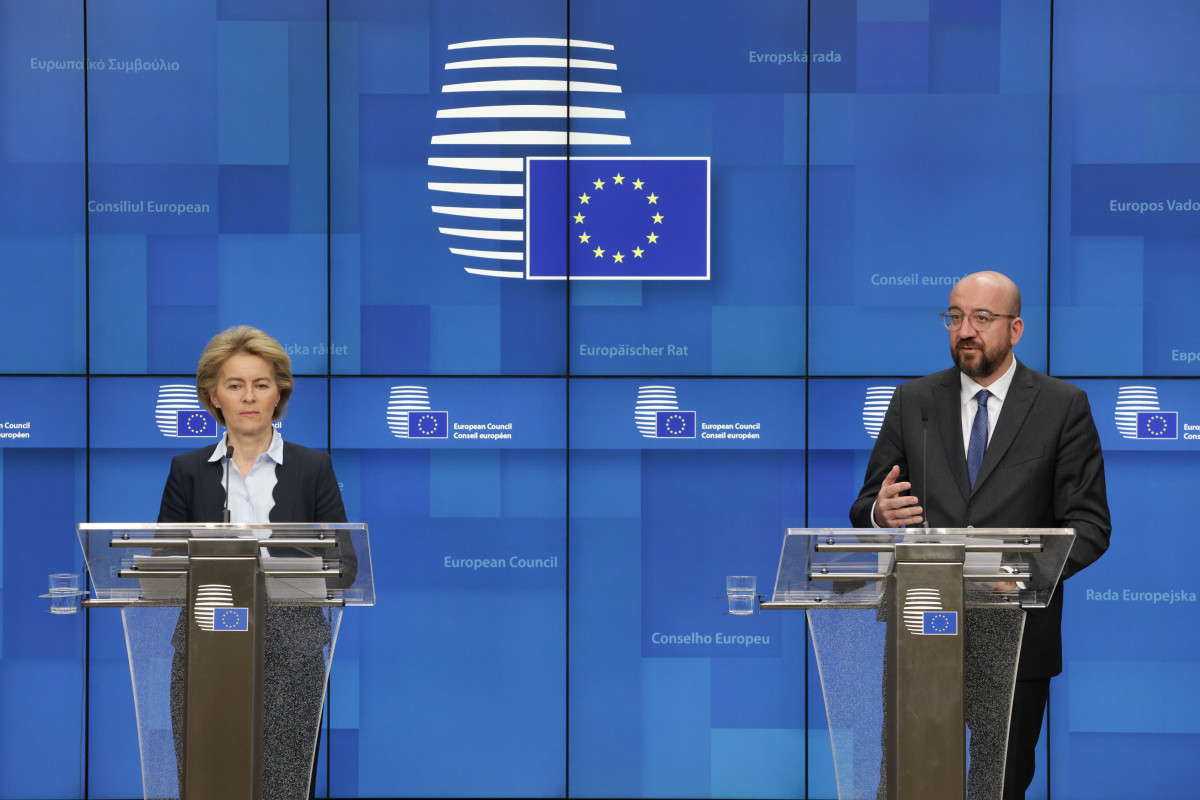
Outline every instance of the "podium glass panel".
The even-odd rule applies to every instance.
[[[840,800],[901,800],[967,796],[971,800],[999,800],[1002,789],[1009,716],[1026,608],[1041,608],[1050,602],[1075,534],[1069,529],[936,529],[873,531],[862,529],[791,529],[786,532],[773,598],[760,604],[763,609],[805,609],[826,704]],[[927,570],[940,570],[942,577],[932,581]]]
[[[127,525],[80,524],[77,529],[94,587],[90,606],[121,606],[132,675],[145,798],[204,797],[220,790],[207,782],[213,770],[198,765],[220,764],[245,785],[254,785],[254,797],[307,799],[324,693],[344,606],[375,604],[370,554],[365,524],[289,524],[249,525],[215,524]],[[189,575],[219,575],[230,556],[241,557],[253,575],[250,595],[245,595],[236,582],[201,582],[189,604]],[[249,660],[232,659],[222,648],[242,636]],[[198,766],[185,777],[184,763],[191,757]],[[199,642],[196,658],[188,659],[189,642]],[[251,600],[255,581],[262,588],[259,600]]]

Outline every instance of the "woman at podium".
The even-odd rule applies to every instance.
[[[226,430],[219,442],[173,457],[158,516],[159,523],[347,522],[344,506],[329,454],[285,441],[273,424],[284,415],[294,387],[290,358],[276,339],[248,325],[219,332],[206,346],[197,366],[196,386],[200,402]],[[263,677],[263,798],[307,798],[326,674],[325,649],[331,641],[330,625],[319,607],[268,602]],[[177,755],[182,764],[186,622],[182,614],[172,640],[175,649],[171,688],[171,708]],[[329,585],[349,586],[354,581],[355,559],[348,538],[336,548],[343,573]]]

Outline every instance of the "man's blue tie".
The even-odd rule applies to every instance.
[[[988,439],[988,414],[987,403],[990,393],[987,389],[982,389],[974,396],[978,403],[978,407],[971,429],[967,454],[967,465],[971,487],[974,488],[976,478],[983,461]]]

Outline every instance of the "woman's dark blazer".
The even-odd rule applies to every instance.
[[[327,453],[284,441],[283,462],[276,467],[275,503],[269,515],[271,522],[347,522],[346,515],[330,457]],[[164,490],[158,519],[160,523],[175,522],[221,522],[226,494],[222,485],[223,469],[220,462],[209,461],[215,444],[174,457]]]

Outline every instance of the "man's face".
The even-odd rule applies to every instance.
[[[986,330],[978,330],[973,319],[975,312],[985,311],[994,314],[1009,314],[1011,298],[1004,286],[985,278],[972,277],[962,280],[953,290],[950,297],[950,310],[965,315],[959,329],[949,331],[952,358],[962,372],[985,386],[1008,368],[1013,347],[1019,339],[1023,328],[1023,320],[997,316]]]

